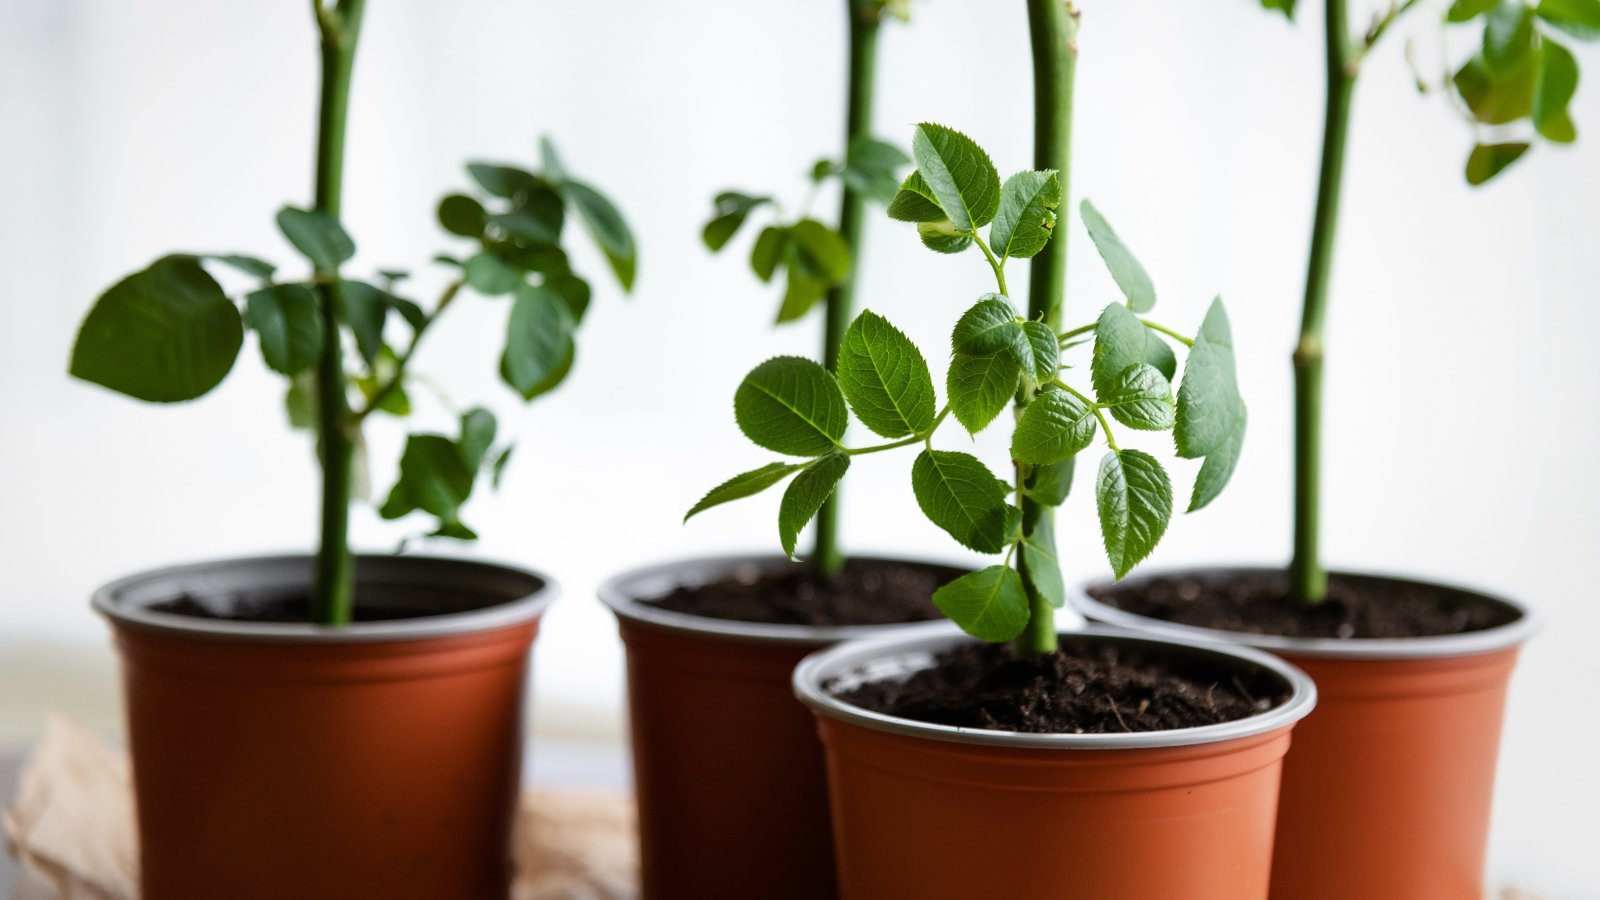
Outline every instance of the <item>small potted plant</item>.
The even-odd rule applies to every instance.
[[[1237,567],[1179,571],[1089,587],[1074,600],[1094,620],[1182,639],[1225,639],[1272,651],[1310,672],[1319,687],[1319,709],[1299,727],[1286,764],[1273,874],[1273,895],[1308,900],[1360,897],[1402,900],[1457,900],[1480,896],[1490,806],[1507,684],[1519,647],[1535,629],[1533,616],[1520,603],[1436,582],[1323,570],[1319,550],[1320,529],[1323,334],[1352,97],[1361,62],[1413,1],[1390,7],[1358,38],[1352,38],[1345,0],[1325,0],[1327,95],[1324,142],[1301,330],[1295,352],[1295,497],[1293,558],[1287,570]],[[1532,139],[1501,136],[1522,122],[1534,136],[1560,144],[1577,134],[1566,109],[1577,82],[1577,64],[1551,27],[1588,40],[1600,34],[1600,2],[1523,4],[1520,0],[1456,0],[1445,14],[1449,24],[1484,20],[1482,46],[1448,80],[1480,137],[1464,168],[1469,184],[1484,184],[1522,156]],[[1293,0],[1268,0],[1265,5],[1293,13]]]
[[[741,896],[814,900],[833,894],[834,872],[822,753],[809,712],[793,699],[788,678],[804,655],[842,639],[939,616],[930,599],[935,588],[960,574],[958,569],[912,560],[843,555],[837,496],[821,498],[814,539],[803,554],[798,544],[802,521],[787,529],[783,556],[767,554],[692,559],[625,572],[601,586],[600,597],[616,614],[627,651],[629,703],[644,895],[651,898]],[[785,209],[775,196],[730,190],[717,195],[701,236],[712,253],[732,249],[741,230],[749,233],[749,265],[761,282],[782,285],[777,321],[788,324],[820,313],[824,323],[819,358],[826,371],[838,368],[840,344],[854,309],[855,277],[862,263],[864,222],[869,206],[892,199],[909,158],[900,149],[873,136],[871,126],[879,34],[888,19],[906,19],[905,0],[843,0],[848,23],[849,61],[843,154],[814,165],[804,203]],[[711,491],[688,515],[780,481],[795,468],[778,465],[735,479]],[[826,223],[810,212],[821,189],[837,183],[840,193],[838,218]],[[719,862],[707,866],[704,855],[714,850]]]
[[[573,333],[589,301],[589,284],[569,267],[561,245],[563,221],[571,210],[591,229],[625,288],[633,281],[633,238],[610,201],[566,172],[547,143],[542,173],[487,163],[468,167],[485,199],[452,194],[438,208],[442,226],[477,245],[467,259],[439,258],[454,271],[439,300],[428,309],[400,296],[401,272],[383,272],[375,284],[340,271],[356,250],[340,221],[348,95],[364,4],[359,0],[314,5],[323,59],[314,206],[279,211],[279,229],[312,268],[309,277],[283,279],[272,264],[244,255],[170,254],[122,280],[98,298],[84,321],[71,357],[72,375],[144,401],[167,403],[196,399],[224,380],[250,330],[268,367],[287,377],[290,420],[315,432],[323,479],[320,545],[315,556],[281,556],[199,563],[129,576],[99,590],[93,605],[111,621],[121,656],[141,852],[142,896],[156,900],[238,898],[505,898],[510,885],[509,839],[521,764],[521,727],[527,655],[555,583],[526,569],[444,558],[352,555],[347,542],[348,513],[364,467],[363,430],[371,416],[406,416],[412,359],[421,341],[459,297],[473,292],[509,305],[507,335],[498,362],[503,379],[527,400],[553,388],[573,365]],[[460,513],[480,480],[497,480],[510,451],[488,409],[462,410],[452,434],[413,433],[406,440],[396,483],[379,510],[386,519],[421,513],[433,520],[432,536],[473,539]],[[259,282],[232,300],[211,272],[221,267]]]
[[[817,364],[780,356],[753,369],[735,399],[736,418],[753,442],[802,461],[782,464],[794,475],[779,508],[780,534],[787,543],[846,472],[880,452],[913,451],[910,483],[922,512],[964,546],[1002,559],[938,588],[933,602],[963,630],[912,630],[843,644],[808,657],[793,674],[795,693],[813,709],[826,750],[841,896],[897,898],[1046,897],[1062,892],[1119,900],[1171,897],[1237,900],[1266,898],[1279,766],[1293,723],[1312,706],[1314,691],[1303,673],[1262,653],[1206,643],[1184,644],[1102,629],[1060,633],[1053,618],[1065,595],[1054,537],[1054,511],[1067,500],[1075,454],[1104,440],[1094,494],[1106,553],[1119,576],[1148,556],[1167,528],[1173,506],[1172,483],[1157,458],[1125,443],[1140,431],[1216,437],[1197,480],[1192,508],[1209,503],[1230,476],[1244,428],[1226,315],[1216,302],[1193,338],[1146,319],[1156,295],[1148,275],[1092,204],[1082,204],[1083,222],[1125,297],[1082,326],[1064,327],[1060,308],[1066,253],[1054,212],[1065,197],[1076,20],[1060,0],[1029,2],[1035,61],[1037,169],[1000,180],[987,154],[962,134],[934,124],[917,126],[912,145],[916,167],[888,206],[891,217],[915,224],[923,243],[940,254],[977,250],[994,275],[996,291],[980,298],[954,325],[946,403],[940,404],[923,352],[884,318],[864,311],[844,334],[837,377]],[[1001,479],[975,456],[934,446],[942,425],[952,418],[971,434],[984,430],[1015,402],[1011,479]],[[1008,299],[1007,260],[1033,258],[1027,316]],[[857,447],[842,441],[850,412],[886,441]],[[1086,376],[1067,378],[1072,348],[1092,343]],[[1189,349],[1183,379],[1174,396],[1177,357],[1169,340]]]

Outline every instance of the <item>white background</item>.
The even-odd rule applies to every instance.
[[[592,589],[606,574],[642,561],[775,545],[773,496],[679,523],[680,514],[711,483],[769,460],[733,427],[730,394],[749,366],[775,352],[814,353],[818,322],[771,329],[777,298],[747,273],[744,240],[718,260],[698,240],[713,192],[729,186],[776,192],[798,204],[810,163],[840,144],[844,25],[840,2],[551,3],[468,0],[449,4],[373,2],[355,84],[345,220],[361,246],[360,267],[417,267],[417,292],[437,289],[443,274],[421,262],[450,244],[430,221],[439,194],[463,186],[462,159],[532,160],[538,134],[554,134],[573,169],[619,199],[642,244],[639,290],[624,301],[592,252],[578,254],[598,289],[574,374],[560,392],[523,411],[495,377],[505,305],[477,298],[461,304],[428,340],[418,362],[460,404],[487,400],[522,441],[502,493],[475,501],[468,518],[487,537],[474,552],[548,569],[567,587],[537,647],[539,732],[614,740],[620,733],[620,647]],[[274,209],[309,195],[315,45],[305,4],[4,0],[0,31],[0,624],[0,740],[26,740],[49,707],[116,729],[110,649],[85,600],[96,583],[154,564],[310,546],[316,481],[307,441],[283,424],[279,380],[265,373],[252,343],[220,390],[192,405],[152,409],[64,376],[79,317],[102,288],[168,250],[243,251],[293,262],[271,224]],[[1513,689],[1492,849],[1495,876],[1564,898],[1599,897],[1594,705],[1600,425],[1589,375],[1600,316],[1593,262],[1600,240],[1597,134],[1574,150],[1539,149],[1492,188],[1469,191],[1459,174],[1471,134],[1439,95],[1418,96],[1401,54],[1408,33],[1429,70],[1443,66],[1431,8],[1372,58],[1358,94],[1328,342],[1326,552],[1331,563],[1474,584],[1537,604],[1551,625],[1529,648]],[[1239,475],[1212,510],[1176,522],[1152,563],[1283,561],[1288,548],[1290,368],[1320,132],[1321,68],[1316,3],[1296,26],[1246,0],[1177,3],[1085,1],[1073,197],[1091,196],[1142,258],[1158,284],[1159,318],[1191,331],[1214,293],[1231,308],[1253,424]],[[903,144],[921,119],[959,126],[988,147],[1004,174],[1029,165],[1031,96],[1023,4],[927,0],[912,27],[887,27],[881,46],[878,133]],[[988,286],[978,258],[932,256],[904,226],[873,216],[859,297],[924,345],[942,384],[943,342],[954,317]],[[921,518],[909,493],[908,457],[863,458],[847,480],[850,546],[952,557],[954,544]],[[1064,558],[1076,578],[1106,571],[1082,482],[1061,528]],[[1114,293],[1076,222],[1068,317],[1087,321]],[[355,532],[362,547],[388,549],[405,530],[358,510]],[[380,490],[391,475],[400,432],[380,425],[371,436]],[[1600,91],[1582,89],[1574,110],[1580,129],[1600,129]],[[426,408],[418,427],[449,428],[443,408]],[[996,434],[979,445],[997,466],[1005,456]],[[1579,52],[1594,78],[1600,55]],[[1474,36],[1451,33],[1457,54]],[[1194,466],[1178,464],[1181,493]]]

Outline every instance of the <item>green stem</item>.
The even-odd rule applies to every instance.
[[[1294,547],[1289,576],[1291,598],[1302,603],[1315,605],[1325,599],[1327,577],[1320,560],[1319,543],[1324,324],[1353,92],[1357,73],[1357,59],[1349,40],[1346,0],[1325,0],[1325,36],[1327,79],[1327,97],[1321,164],[1300,334],[1293,356],[1295,383],[1295,474]]]
[[[1035,117],[1034,168],[1056,170],[1064,206],[1070,195],[1070,160],[1072,101],[1077,53],[1077,19],[1067,0],[1027,0],[1032,50]],[[1061,330],[1061,306],[1067,267],[1067,228],[1061,228],[1030,264],[1029,318],[1042,320],[1054,331]],[[1054,652],[1058,648],[1053,606],[1037,592],[1028,587],[1030,619],[1015,647],[1020,656],[1036,656]],[[1021,491],[1025,469],[1019,465],[1016,474],[1024,524],[1054,516],[1054,508],[1034,502]],[[1026,573],[1026,554],[1017,554],[1024,585],[1032,584]],[[1032,398],[1024,396],[1019,399],[1019,408]]]
[[[464,285],[464,281],[458,280],[448,285],[431,314],[416,328],[407,347],[398,357],[391,377],[378,388],[361,408],[353,413],[352,419],[359,424],[375,411],[403,384],[408,367],[424,335],[445,310],[449,307]]]
[[[929,441],[951,411],[951,407],[947,403],[937,415],[931,425],[923,432],[890,442],[858,448],[845,448],[844,452],[849,455],[862,455],[886,451],[922,442]]]
[[[1139,320],[1148,328],[1163,334],[1183,344],[1187,347],[1192,347],[1194,343],[1193,339],[1175,330],[1146,319]]]
[[[317,369],[319,453],[323,477],[321,498],[320,535],[311,603],[313,620],[328,625],[346,624],[352,619],[354,598],[354,565],[348,542],[349,511],[351,503],[355,424],[350,419],[342,356],[337,271],[319,271],[320,310],[325,338]],[[315,177],[315,208],[337,219],[341,215],[344,151],[351,77],[365,0],[342,0],[330,10],[319,2],[313,4],[321,36],[321,79]]]
[[[845,0],[849,27],[849,70],[845,138],[845,153],[856,139],[870,136],[878,29],[878,15],[862,0]],[[830,290],[825,300],[823,361],[830,371],[836,370],[838,350],[854,311],[854,296],[863,242],[865,198],[845,184],[842,191],[838,230],[849,250],[851,265],[843,280]],[[839,506],[840,492],[837,488],[824,503],[817,515],[812,566],[825,575],[837,575],[844,567],[844,557],[839,545]]]

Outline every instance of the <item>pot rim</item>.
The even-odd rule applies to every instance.
[[[1517,601],[1444,582],[1428,581],[1386,572],[1329,571],[1333,575],[1369,578],[1439,588],[1459,593],[1511,609],[1519,617],[1503,625],[1477,631],[1410,638],[1309,638],[1240,632],[1174,623],[1130,612],[1105,604],[1089,595],[1088,588],[1112,585],[1103,578],[1071,585],[1067,589],[1067,602],[1092,620],[1123,628],[1176,640],[1199,640],[1240,644],[1265,651],[1311,658],[1363,660],[1417,660],[1450,658],[1497,652],[1523,643],[1542,630],[1543,621],[1531,608]],[[1266,572],[1283,572],[1282,568],[1243,565],[1178,567],[1139,573],[1132,581],[1186,574]]]
[[[1312,711],[1318,694],[1312,679],[1295,666],[1269,654],[1234,644],[1216,642],[1178,641],[1103,625],[1059,630],[1061,638],[1096,637],[1124,643],[1157,644],[1189,654],[1245,661],[1279,676],[1291,689],[1288,699],[1268,711],[1234,721],[1192,728],[1132,733],[1078,734],[1040,734],[969,728],[928,723],[871,711],[845,703],[824,689],[825,684],[836,678],[865,671],[868,678],[882,679],[926,668],[934,652],[962,641],[977,642],[963,633],[930,633],[887,635],[873,639],[853,641],[811,654],[800,663],[791,677],[795,696],[817,714],[876,731],[924,739],[979,746],[1080,751],[1154,749],[1212,744],[1260,735],[1291,726]]]
[[[458,579],[448,584],[451,591],[505,594],[513,599],[476,609],[403,619],[360,622],[334,626],[307,623],[259,622],[203,618],[150,610],[148,605],[187,591],[201,592],[199,585],[214,591],[258,582],[262,584],[309,583],[315,558],[311,554],[294,553],[231,558],[161,567],[122,577],[94,591],[91,608],[117,626],[199,639],[262,643],[355,644],[430,639],[463,635],[521,624],[537,619],[560,594],[559,584],[544,573],[508,564],[455,557],[356,554],[357,579],[376,576],[405,577],[424,571],[441,573],[456,568]]]
[[[633,590],[641,581],[680,586],[701,583],[717,575],[739,566],[754,565],[766,572],[799,565],[780,554],[749,553],[703,556],[656,563],[632,568],[609,578],[598,587],[598,597],[619,619],[681,634],[746,643],[821,647],[844,641],[879,636],[892,629],[913,629],[957,633],[956,625],[943,618],[918,622],[871,625],[826,626],[751,622],[709,617],[663,609],[636,596],[641,593],[665,593]],[[956,562],[855,553],[850,558],[955,569],[965,568]]]

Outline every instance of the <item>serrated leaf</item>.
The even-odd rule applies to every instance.
[[[779,520],[780,541],[787,556],[794,559],[798,534],[816,514],[848,469],[850,462],[849,456],[841,452],[833,452],[807,465],[788,486],[780,503]]]
[[[1060,362],[1060,348],[1058,334],[1042,321],[1032,320],[1024,323],[1021,327],[1031,351],[1030,356],[1034,380],[1041,384],[1047,383],[1058,375]]]
[[[813,219],[803,219],[789,227],[789,236],[795,249],[799,252],[808,271],[831,285],[841,283],[848,275],[851,265],[851,258],[849,248],[837,231]]]
[[[486,296],[499,296],[511,293],[524,283],[522,274],[501,258],[488,252],[479,252],[466,260],[464,267],[464,281],[476,291]]]
[[[777,452],[796,456],[815,457],[834,451],[849,421],[845,398],[834,376],[813,360],[792,356],[778,356],[761,363],[746,376],[735,393],[735,416],[741,431],[754,443]]]
[[[1170,520],[1172,505],[1171,484],[1164,470],[1152,456],[1137,450],[1110,451],[1102,460],[1096,484],[1097,505],[1106,551],[1116,577],[1120,580],[1152,551],[1163,535]]]
[[[478,238],[482,236],[488,221],[488,215],[481,203],[472,197],[459,194],[452,194],[441,199],[437,212],[438,221],[447,232],[465,237]]]
[[[555,290],[544,286],[536,287],[523,283],[518,286],[507,324],[507,339],[501,362],[501,377],[527,401],[555,387],[570,369],[574,353],[573,334],[575,326],[567,303]]]
[[[1569,104],[1575,93],[1579,76],[1577,63],[1569,50],[1551,38],[1545,37],[1543,43],[1531,117],[1538,132],[1547,139],[1559,143],[1570,143],[1576,139],[1576,130],[1568,111]]]
[[[335,218],[321,211],[284,207],[278,213],[276,219],[280,230],[289,242],[309,260],[318,271],[332,271],[355,255],[354,243]]]
[[[1468,183],[1475,186],[1484,184],[1509,167],[1523,156],[1530,148],[1529,144],[1521,142],[1475,146],[1468,158],[1465,173]]]
[[[1241,454],[1247,423],[1247,411],[1241,400],[1234,422],[1234,429],[1228,441],[1215,452],[1207,456],[1198,474],[1187,511],[1194,512],[1206,506],[1218,496],[1231,478]]]
[[[1533,26],[1533,9],[1521,0],[1502,0],[1486,16],[1483,37],[1483,57],[1492,71],[1506,70],[1536,48],[1536,37]]]
[[[246,298],[245,323],[258,334],[263,358],[269,367],[282,374],[293,375],[303,371],[315,364],[322,350],[324,335],[317,297],[306,286],[298,284],[277,284],[249,294]]]
[[[383,330],[391,302],[387,293],[370,284],[352,280],[344,280],[339,283],[336,295],[343,320],[348,326],[355,339],[358,352],[370,369],[377,358],[383,345]]]
[[[752,269],[763,282],[769,282],[788,248],[788,229],[777,226],[767,226],[762,231],[753,245],[750,261]]]
[[[775,462],[754,470],[748,471],[735,476],[711,489],[685,514],[684,521],[709,508],[754,495],[774,485],[795,472],[805,467],[803,463],[787,463]]]
[[[1541,19],[1581,40],[1600,40],[1600,0],[1540,0],[1535,12]]]
[[[952,129],[929,122],[916,126],[913,137],[912,150],[920,175],[939,206],[960,231],[970,234],[993,219],[999,206],[1001,184],[997,173],[987,154],[971,139]]]
[[[1055,211],[1061,199],[1060,184],[1053,170],[1019,172],[1008,178],[1002,187],[999,207],[990,232],[990,242],[993,252],[1000,257],[1026,258],[1034,256],[1049,243],[1056,220]]]
[[[463,461],[469,471],[476,475],[496,436],[497,423],[493,413],[482,407],[473,407],[460,416],[460,438],[458,444],[459,451]]]
[[[919,171],[913,171],[901,184],[898,190],[889,203],[887,211],[890,218],[901,222],[924,223],[946,221],[950,218],[939,206],[931,190]]]
[[[715,196],[713,217],[703,229],[702,238],[707,247],[713,251],[718,251],[727,243],[743,224],[751,211],[760,206],[771,202],[771,198],[750,195],[735,191],[725,191]]]
[[[1036,465],[1031,467],[1025,483],[1025,492],[1028,497],[1040,503],[1050,506],[1060,506],[1069,495],[1075,469],[1075,457],[1069,457],[1061,462],[1046,466]]]
[[[1047,390],[1039,393],[1023,410],[1012,438],[1011,453],[1014,460],[1041,466],[1047,466],[1067,460],[1090,445],[1099,426],[1093,408],[1074,395],[1060,390]]]
[[[1170,429],[1175,425],[1176,412],[1170,383],[1156,368],[1144,363],[1138,363],[1126,368],[1098,398],[1102,406],[1120,422],[1132,428],[1155,431]]]
[[[1065,603],[1065,586],[1057,555],[1053,512],[1047,509],[1035,511],[1031,528],[1025,528],[1020,548],[1022,560],[1021,570],[1026,583],[1033,592],[1055,608],[1062,608]]]
[[[1017,388],[1021,367],[1009,351],[981,356],[957,355],[953,357],[947,376],[947,393],[953,414],[969,433],[977,434],[993,421],[1011,400]]]
[[[955,254],[964,251],[974,243],[973,238],[957,232],[953,223],[946,218],[938,221],[918,223],[917,229],[920,240],[929,249],[942,254]]]
[[[837,366],[839,384],[852,410],[869,429],[887,439],[922,433],[932,425],[935,413],[935,394],[928,365],[918,348],[885,318],[865,310],[848,328],[840,345]]]
[[[1120,304],[1108,304],[1098,318],[1095,329],[1095,342],[1091,363],[1091,378],[1097,396],[1104,395],[1129,366],[1146,362],[1150,351],[1148,330],[1135,314]]]
[[[1131,309],[1136,312],[1147,312],[1156,304],[1156,294],[1152,281],[1142,266],[1123,243],[1111,226],[1093,205],[1086,198],[1080,205],[1081,214],[1089,234],[1112,277],[1124,294]]]
[[[240,314],[215,281],[193,257],[167,257],[123,279],[100,296],[83,321],[74,345],[69,374],[138,399],[154,402],[176,402],[197,398],[215,387],[228,374],[242,344],[243,329]]]
[[[951,620],[968,633],[984,641],[997,642],[1009,640],[1021,633],[1028,623],[1030,612],[1021,577],[1016,570],[1008,566],[995,565],[962,576],[936,589],[932,598],[936,606]]]
[[[996,477],[980,460],[969,454],[949,451],[923,450],[913,463],[912,478],[914,493],[924,514],[963,545],[980,552],[998,553],[1006,546],[1017,523],[1018,509],[1006,502],[1010,485]]]
[[[1234,419],[1242,403],[1237,383],[1231,332],[1226,313],[1219,298],[1210,307],[1188,356],[1181,385],[1178,390],[1174,437],[1178,455],[1183,458],[1205,457],[1222,450],[1234,432]]]
[[[1020,356],[1016,349],[1018,343],[1027,344],[1027,338],[1023,331],[1015,309],[1004,296],[994,293],[984,295],[960,317],[952,333],[952,349],[954,353],[978,356],[1005,351]],[[1031,350],[1026,358],[1031,362]]]
[[[1479,122],[1496,125],[1508,124],[1531,114],[1538,69],[1537,60],[1538,54],[1527,54],[1503,71],[1493,71],[1480,53],[1467,61],[1453,78],[1453,83],[1459,95]]]

